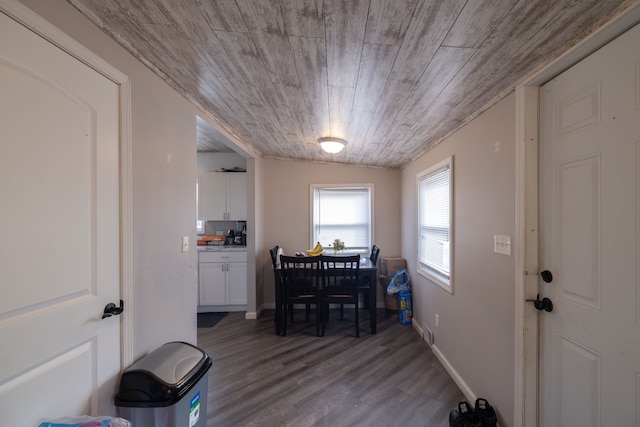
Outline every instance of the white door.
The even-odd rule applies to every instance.
[[[120,369],[120,317],[101,318],[105,305],[120,300],[119,232],[119,93],[117,85],[0,12],[0,365],[0,426],[34,426],[44,417],[115,414],[112,401]]]
[[[550,298],[554,306],[551,313],[541,311],[540,403],[542,425],[559,427],[620,426],[640,426],[640,256],[640,27],[637,26],[544,86],[541,92],[541,270],[549,270],[554,277],[550,283],[540,282],[541,297]]]

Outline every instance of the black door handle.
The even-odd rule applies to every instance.
[[[538,294],[535,300],[527,300],[525,301],[532,302],[533,302],[535,308],[540,311],[544,310],[545,311],[549,312],[553,311],[553,305],[552,301],[548,298],[544,297],[541,301],[539,298],[539,294]]]
[[[104,319],[113,315],[120,315],[123,311],[123,300],[120,300],[120,305],[119,307],[117,306],[113,303],[109,303],[105,306],[103,314],[102,319]]]

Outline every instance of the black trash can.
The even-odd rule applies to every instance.
[[[133,426],[148,427],[205,427],[208,386],[208,371],[212,364],[210,357],[201,349],[190,344],[182,342],[170,342],[153,351],[135,363],[122,374],[119,390],[114,400],[121,417],[131,421]]]

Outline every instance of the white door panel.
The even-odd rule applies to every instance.
[[[554,309],[551,313],[541,312],[540,400],[542,425],[559,427],[584,426],[623,426],[640,425],[640,299],[639,272],[640,222],[639,217],[640,159],[640,27],[636,27],[545,85],[541,91],[541,196],[540,200],[541,238],[541,270],[550,270],[554,276],[551,283],[540,282],[541,296],[553,300]]]
[[[44,417],[87,414],[115,414],[112,398],[120,368],[120,321],[118,317],[100,319],[105,305],[120,300],[119,234],[119,90],[116,84],[5,15],[0,13],[0,187],[2,214],[0,225],[0,378],[0,425],[34,425]]]

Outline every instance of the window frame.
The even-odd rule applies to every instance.
[[[431,282],[452,294],[454,282],[453,274],[454,266],[454,220],[453,222],[454,171],[453,156],[450,156],[422,171],[416,175],[417,209],[416,227],[417,245],[416,251],[417,267],[417,273]],[[421,261],[422,249],[421,238],[422,196],[420,187],[423,180],[433,176],[448,168],[448,225],[449,239],[448,251],[449,267],[448,276],[441,274],[434,267],[428,268],[428,263],[424,267]]]
[[[310,248],[314,247],[317,242],[315,236],[315,224],[314,220],[315,198],[315,191],[318,189],[367,189],[369,193],[369,219],[368,223],[369,231],[369,240],[367,248],[357,249],[349,249],[349,242],[345,242],[347,246],[343,253],[352,254],[368,254],[375,240],[374,233],[374,183],[359,183],[357,184],[310,184],[310,232],[309,239]],[[327,246],[328,242],[321,242],[325,250],[329,251],[333,250],[331,246]]]

